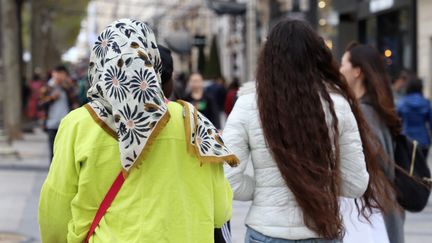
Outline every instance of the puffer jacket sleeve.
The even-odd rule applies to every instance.
[[[339,126],[340,165],[342,182],[341,189],[342,196],[350,198],[357,198],[362,196],[366,190],[369,182],[369,175],[367,171],[364,153],[361,139],[356,120],[352,112],[348,103],[344,100],[343,106],[335,111],[338,118]]]
[[[245,201],[252,200],[255,186],[255,182],[254,178],[246,174],[245,171],[249,162],[249,157],[250,153],[249,144],[248,132],[250,104],[251,100],[249,96],[240,96],[228,118],[223,134],[223,137],[227,146],[240,160],[240,166],[232,168],[225,166],[225,174],[233,190],[235,200]]]

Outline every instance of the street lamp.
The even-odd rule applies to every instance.
[[[254,78],[254,74],[256,65],[256,52],[257,48],[256,31],[256,0],[250,0],[245,3],[230,2],[226,1],[206,0],[208,7],[213,10],[219,15],[227,14],[232,16],[245,15],[246,13],[246,22],[245,20],[246,28],[246,63],[245,74],[246,80],[250,81]]]
[[[247,12],[247,7],[246,3],[229,2],[225,1],[206,0],[208,7],[213,10],[219,15],[227,14],[230,15],[243,15]]]

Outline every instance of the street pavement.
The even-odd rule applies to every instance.
[[[9,243],[22,242],[31,243],[40,242],[37,221],[37,209],[40,189],[46,176],[49,165],[47,139],[44,133],[38,130],[33,134],[26,134],[24,141],[19,141],[13,144],[13,148],[17,149],[21,158],[0,158],[0,243]],[[414,214],[407,212],[406,219],[405,229],[406,237],[406,243],[432,243],[432,199],[430,199],[427,207],[423,212]],[[245,231],[244,220],[251,202],[241,202],[235,201],[233,205],[233,217],[231,223],[233,235],[233,242],[238,243],[243,242]],[[5,239],[5,233],[12,233],[22,235],[27,238],[23,241],[11,241]]]

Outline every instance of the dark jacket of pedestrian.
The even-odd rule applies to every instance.
[[[186,95],[186,97],[184,97],[184,100],[194,105],[196,109],[200,112],[207,118],[215,125],[215,127],[220,129],[220,123],[219,114],[216,102],[214,101],[213,97],[204,92],[203,96],[199,99],[197,99],[193,98],[191,94]]]
[[[384,122],[379,116],[375,109],[369,104],[366,99],[362,99],[360,105],[361,110],[372,132],[375,136],[386,154],[387,154],[392,161],[394,161],[394,155],[393,140],[392,135],[390,130]],[[393,212],[384,214],[383,213],[383,217],[389,237],[390,243],[397,242],[404,242],[403,229],[404,225],[405,217],[404,213],[400,213],[396,211]],[[386,176],[393,182],[395,178],[395,168],[393,164],[386,163],[382,163],[381,167]]]
[[[218,80],[214,82],[206,88],[206,93],[211,96],[212,96],[217,106],[218,111],[220,112],[224,111],[224,108],[226,96],[227,92],[224,86],[224,82],[222,78],[219,78]]]
[[[237,93],[240,85],[239,86],[239,81],[236,77],[232,82],[229,87],[225,98],[224,111],[227,117],[230,114],[233,108],[237,97]]]
[[[407,90],[407,95],[401,99],[397,106],[398,113],[402,120],[403,124],[403,133],[409,137],[418,141],[418,142],[422,147],[426,148],[430,146],[431,142],[429,131],[432,124],[432,111],[430,101],[423,96],[421,92],[421,85],[421,81],[414,81],[409,86]],[[420,86],[419,88],[413,87],[414,86]]]

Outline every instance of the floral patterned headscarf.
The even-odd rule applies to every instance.
[[[170,116],[161,87],[161,61],[154,34],[150,28],[142,22],[128,19],[121,19],[106,27],[104,31],[99,35],[91,52],[88,75],[91,86],[88,92],[90,102],[85,106],[95,120],[102,128],[119,142],[120,152],[120,158],[123,170],[127,173],[137,161],[142,160],[149,146],[154,139],[165,126],[169,120]],[[188,141],[188,151],[194,153],[201,161],[218,162],[226,161],[231,164],[239,163],[237,158],[228,151],[212,124],[187,103],[183,101],[185,124]],[[197,136],[198,130],[206,130],[206,133]]]

